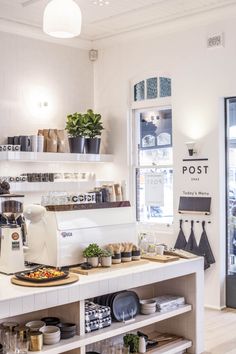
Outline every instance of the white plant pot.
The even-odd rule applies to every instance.
[[[112,258],[110,257],[101,257],[101,263],[102,267],[111,267],[112,263]]]
[[[88,259],[87,257],[87,262],[94,268],[98,267],[99,263],[99,258],[97,257],[89,257]]]

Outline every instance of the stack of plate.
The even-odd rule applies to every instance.
[[[60,329],[56,326],[47,326],[42,329],[43,334],[43,344],[48,345],[50,345],[58,343],[60,340],[61,335],[60,333]]]
[[[146,300],[140,300],[141,309],[141,313],[145,315],[149,315],[155,313],[157,309],[157,307],[156,300],[152,299],[148,299]]]
[[[60,329],[61,333],[61,339],[68,339],[74,337],[76,333],[76,324],[70,323],[60,323],[57,325]]]
[[[133,291],[121,291],[119,292],[118,292],[94,298],[94,302],[98,303],[99,305],[106,306],[110,307],[112,316],[113,319],[120,322],[129,320],[135,317],[139,312],[139,299],[137,294]]]

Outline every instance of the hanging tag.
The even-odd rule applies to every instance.
[[[164,175],[161,173],[146,173],[145,176],[145,205],[148,206],[164,206]]]

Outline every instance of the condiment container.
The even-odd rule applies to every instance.
[[[132,252],[130,251],[131,252],[127,251],[129,252],[121,252],[121,261],[124,262],[128,262],[132,261]]]
[[[139,353],[146,353],[146,342],[144,337],[142,336],[140,337],[139,338]]]
[[[133,250],[132,253],[132,259],[133,261],[137,261],[140,260],[141,256],[141,254],[140,250]]]
[[[121,262],[121,253],[114,253],[112,257],[112,264],[120,264]]]
[[[33,331],[31,332],[30,333],[30,351],[41,351],[43,347],[43,333],[40,331]]]

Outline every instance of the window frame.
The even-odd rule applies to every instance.
[[[130,94],[129,121],[128,127],[129,133],[129,154],[130,176],[130,191],[132,204],[137,208],[137,202],[136,204],[137,197],[136,174],[137,168],[147,167],[145,166],[138,166],[138,137],[136,133],[136,126],[137,128],[136,117],[137,111],[158,110],[172,109],[172,101],[171,97],[160,97],[153,99],[147,99],[140,101],[134,101],[134,87],[139,81],[146,80],[151,77],[159,76],[164,77],[162,76],[170,77],[170,75],[158,75],[154,73],[144,76],[140,76],[130,82]],[[137,224],[145,228],[145,226],[164,233],[173,233],[174,211],[173,212],[172,223],[147,222],[143,222],[137,221]],[[155,166],[158,168],[164,167],[165,168],[172,168],[174,172],[174,165],[172,160],[172,164],[160,165]],[[174,192],[173,194],[173,201],[174,199]],[[172,144],[172,150],[173,148],[173,142]],[[173,174],[174,179],[174,173]]]

